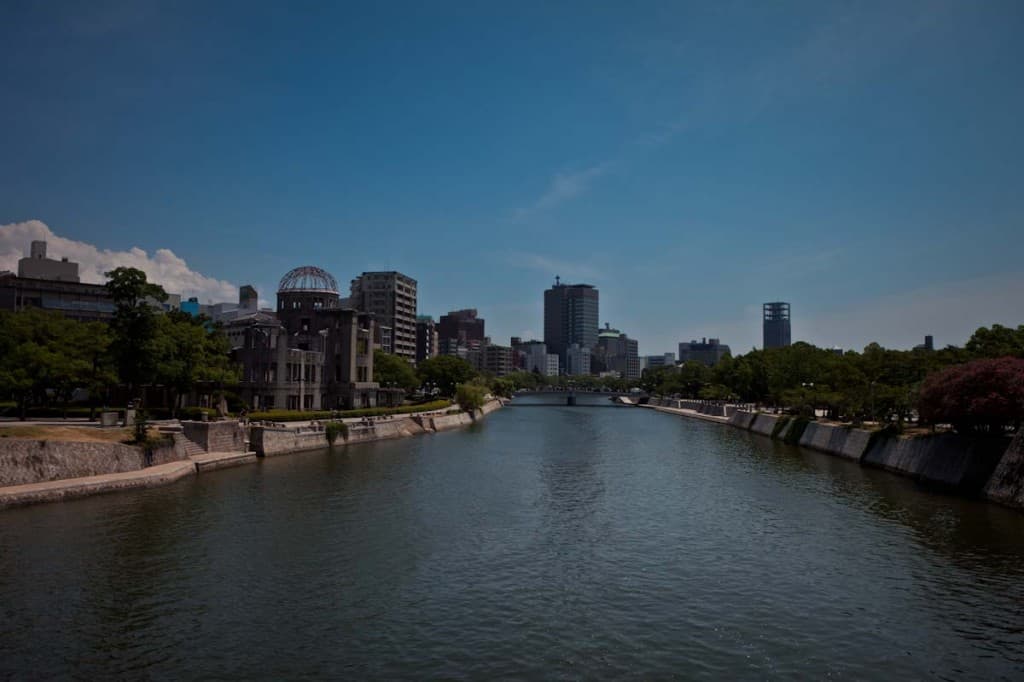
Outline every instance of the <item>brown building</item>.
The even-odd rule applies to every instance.
[[[373,344],[377,326],[373,316],[343,304],[333,277],[324,270],[308,266],[292,270],[280,281],[276,316],[260,312],[233,320],[224,327],[232,343],[234,357],[243,367],[242,398],[255,409],[333,410],[376,406],[381,398],[379,385],[373,381]],[[391,402],[388,394],[383,402]]]
[[[478,317],[477,309],[463,309],[450,312],[441,316],[437,326],[440,354],[457,355],[480,350],[485,343],[485,319]]]

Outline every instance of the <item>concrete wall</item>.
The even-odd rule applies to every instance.
[[[349,432],[342,443],[346,444],[400,438],[424,433],[425,429],[418,420],[408,416],[401,416],[390,420],[386,420],[365,424],[349,424]]]
[[[500,400],[494,399],[485,403],[480,411],[481,412],[481,416],[485,416],[489,414],[502,407],[504,403]]]
[[[338,437],[335,446],[405,437],[466,426],[501,407],[502,403],[498,400],[491,400],[473,415],[463,412],[440,415],[403,415],[385,419],[348,422],[348,435]],[[319,449],[329,446],[323,427],[308,427],[300,429],[254,426],[250,430],[250,448],[260,456],[272,456],[307,450]]]
[[[1018,433],[1004,453],[984,489],[983,494],[987,499],[1017,508],[1024,508],[1024,428]]]
[[[864,464],[911,476],[921,482],[955,490],[967,494],[978,494],[983,490],[1007,449],[1005,439],[968,437],[955,434],[941,434],[927,437],[905,438],[879,438],[861,459]]]
[[[458,413],[436,416],[429,418],[430,430],[439,431],[467,426],[473,423],[473,417],[467,413],[462,412]]]
[[[810,421],[803,432],[798,445],[849,459],[860,460],[864,453],[870,440],[871,433],[865,430],[836,425],[828,425]]]
[[[752,422],[749,430],[755,433],[771,437],[776,425],[781,417],[777,415],[758,413]],[[788,423],[776,436],[780,440],[784,438],[789,427]]]
[[[324,432],[319,430],[312,429],[306,430],[273,427],[253,426],[250,430],[250,448],[256,452],[259,457],[267,457],[301,451],[325,448],[329,445]]]
[[[183,434],[190,440],[198,444],[208,452],[245,452],[245,432],[238,421],[201,422],[197,421],[182,421]]]
[[[743,411],[735,411],[729,418],[729,424],[745,430],[749,430],[757,415],[756,413]]]
[[[141,448],[118,443],[96,442],[66,442],[5,438],[0,441],[0,487],[140,470],[149,465],[155,465],[184,459],[183,453],[171,445],[154,450],[149,459]]]

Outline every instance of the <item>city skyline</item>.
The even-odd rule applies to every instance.
[[[761,345],[761,304],[774,299],[793,303],[792,339],[858,350],[871,341],[907,349],[931,333],[937,346],[963,343],[976,327],[996,323],[1015,326],[1024,318],[1024,272],[1016,256],[1024,246],[1022,182],[1024,95],[1018,85],[1024,12],[1018,3],[778,4],[763,7],[666,5],[638,10],[567,3],[550,7],[351,7],[328,5],[297,12],[281,5],[212,6],[195,22],[188,6],[115,2],[15,4],[0,9],[0,33],[11,56],[0,72],[9,105],[0,114],[0,140],[8,160],[0,170],[0,268],[10,268],[33,238],[81,263],[85,282],[113,264],[138,265],[171,289],[206,300],[233,300],[238,285],[252,283],[269,302],[279,274],[312,263],[345,278],[366,271],[401,271],[419,280],[421,313],[477,307],[495,340],[543,337],[541,293],[555,277],[594,284],[602,291],[602,320],[635,336],[643,355],[662,353],[691,338],[718,337],[738,354]]]
[[[47,241],[50,257],[66,257],[81,264],[81,282],[102,284],[104,271],[120,266],[136,267],[146,272],[154,282],[161,283],[169,293],[180,294],[183,301],[196,295],[201,303],[231,302],[237,299],[239,288],[256,280],[235,283],[219,278],[214,274],[195,272],[180,255],[164,249],[149,254],[136,247],[121,250],[102,248],[57,235],[40,221],[0,226],[0,270],[17,271],[17,261],[29,255],[31,240]],[[936,298],[916,310],[918,322],[910,325],[899,319],[910,305],[889,308],[882,304],[880,311],[893,323],[877,338],[870,338],[859,345],[842,340],[820,341],[829,336],[812,331],[828,326],[829,317],[802,320],[799,310],[793,316],[792,342],[804,341],[821,347],[860,351],[869,343],[876,342],[889,348],[912,349],[925,336],[938,337],[935,346],[960,345],[979,327],[994,324],[1019,325],[1024,313],[1004,320],[986,318],[986,312],[1003,303],[1014,305],[1014,298],[1020,290],[1010,280],[995,288],[1006,294],[1006,299],[992,298],[989,290],[975,287],[983,279],[969,287],[947,292],[950,296],[965,301],[974,312],[956,321],[965,332],[960,339],[933,330],[942,329],[944,300]],[[734,356],[761,347],[763,303],[745,301],[738,308],[742,310],[732,318],[721,316],[722,322],[694,326],[696,333],[681,333],[676,340],[667,342],[673,351],[679,343],[707,334],[700,330],[733,330],[716,336],[732,346]],[[493,316],[489,336],[498,344],[517,336],[527,340],[543,340],[543,288],[536,291],[538,318],[535,327],[504,334],[511,325]],[[671,334],[655,329],[653,334],[637,333],[641,356],[669,353],[651,342],[650,338],[671,339]],[[277,289],[277,277],[270,274],[261,285],[254,285],[259,294],[259,307],[273,308]],[[443,304],[430,308],[418,307],[418,312],[438,318],[447,310],[457,307]],[[845,320],[852,326],[871,316],[872,311],[853,309],[853,318]],[[601,312],[599,327],[623,316],[616,313]],[[917,292],[899,292],[888,298],[912,299]],[[488,319],[487,305],[477,305],[483,319]],[[19,250],[14,243],[26,235],[28,240]],[[912,336],[910,328],[923,330],[919,336]],[[747,337],[749,345],[732,342]],[[830,319],[838,320],[844,316],[838,313]],[[812,330],[809,336],[801,332],[806,329]],[[887,343],[884,338],[900,340]]]

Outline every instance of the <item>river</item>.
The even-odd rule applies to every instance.
[[[1024,515],[997,506],[924,491],[902,478],[724,426],[596,401],[601,407],[531,407],[524,404],[555,398],[522,398],[467,430],[267,459],[255,465],[210,473],[163,488],[0,512],[0,679],[80,678],[395,678],[727,679],[806,678],[991,680],[1024,678]]]

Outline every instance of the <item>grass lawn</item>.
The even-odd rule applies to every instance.
[[[133,436],[133,429],[119,428],[105,428],[53,425],[37,425],[28,423],[23,425],[0,426],[0,438],[10,438],[36,440],[75,442],[123,442],[131,440]]]

